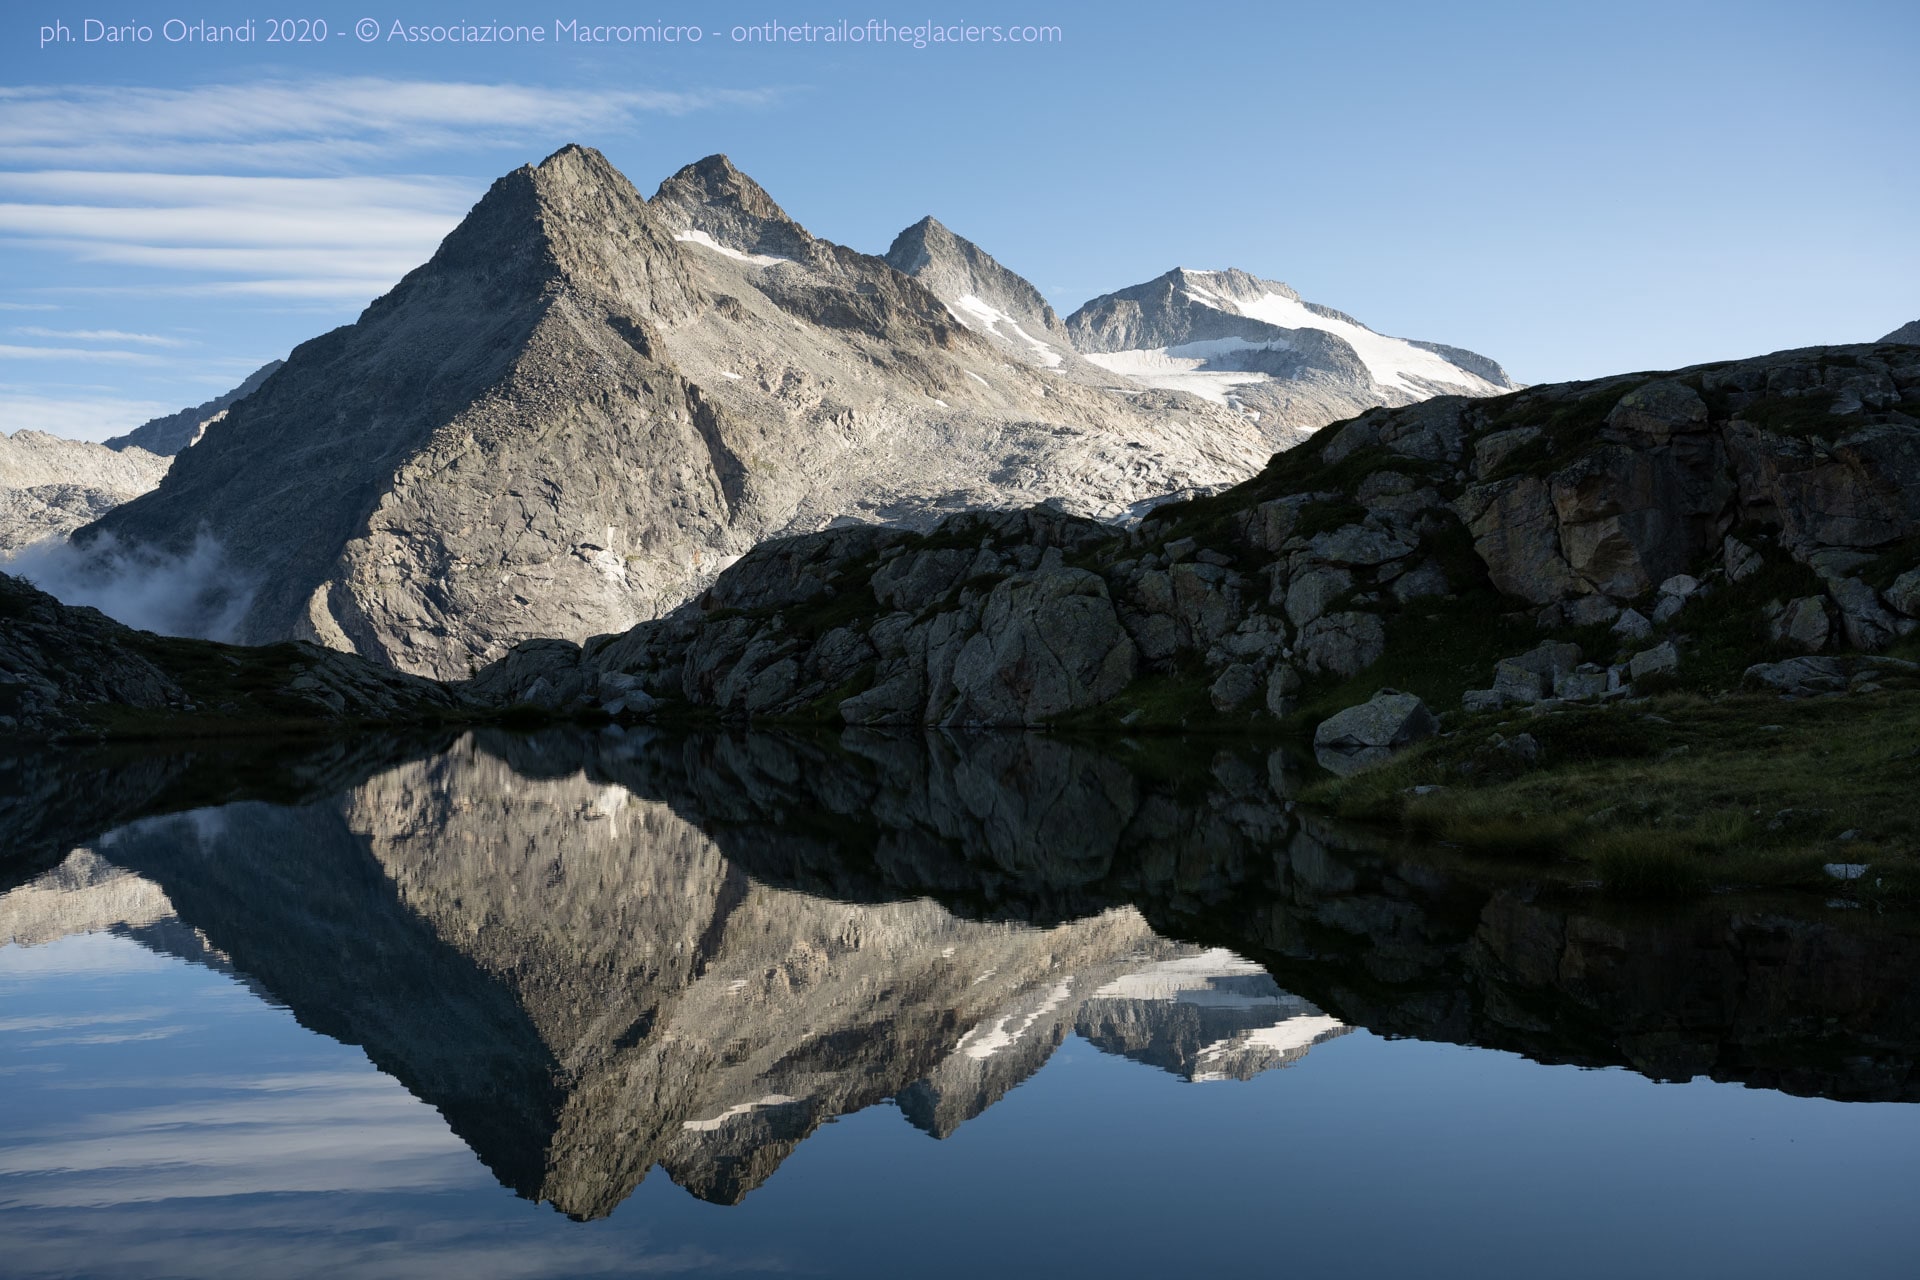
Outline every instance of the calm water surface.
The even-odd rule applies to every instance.
[[[1210,749],[1105,754],[1046,740],[548,735],[233,757],[12,762],[0,889],[0,1276],[141,1276],[1063,1275],[1912,1276],[1920,1253],[1919,927],[1869,905],[1729,901],[1637,910],[1418,851],[1378,849],[1292,809],[1285,758]]]

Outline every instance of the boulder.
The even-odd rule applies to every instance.
[[[1766,614],[1770,638],[1776,643],[1788,645],[1808,653],[1816,653],[1826,648],[1830,637],[1831,627],[1827,603],[1824,597],[1810,596],[1793,600],[1782,606],[1770,606]]]
[[[1735,583],[1745,580],[1764,567],[1764,559],[1758,551],[1730,535],[1723,541],[1722,562],[1729,583]]]
[[[1883,595],[1888,605],[1909,619],[1920,619],[1920,569],[1915,569],[1898,576]]]
[[[1066,713],[1099,705],[1116,696],[1135,676],[1139,659],[1133,643],[1121,626],[1101,577],[1082,569],[1058,568],[1011,576],[996,586],[983,604],[978,632],[966,641],[953,667],[951,680],[958,697],[946,723],[1033,727]]]
[[[1353,587],[1353,575],[1343,568],[1324,566],[1309,569],[1294,576],[1290,582],[1285,597],[1285,612],[1295,627],[1303,627],[1321,616],[1338,597]]]
[[[1638,436],[1655,445],[1667,445],[1676,434],[1704,432],[1708,426],[1708,407],[1698,391],[1677,380],[1658,380],[1624,394],[1608,415],[1607,424],[1611,431],[1630,437]]]
[[[1285,663],[1276,665],[1269,675],[1266,687],[1266,704],[1271,715],[1283,719],[1293,713],[1297,706],[1297,694],[1303,682],[1297,670]]]
[[[1373,665],[1384,652],[1386,641],[1385,627],[1380,618],[1373,614],[1355,611],[1331,614],[1314,620],[1301,629],[1295,651],[1309,673],[1350,677]]]
[[[1744,671],[1743,682],[1750,687],[1773,690],[1785,696],[1805,697],[1823,693],[1842,693],[1848,689],[1849,667],[1841,659],[1823,656],[1806,656],[1778,662],[1757,664]]]
[[[1651,621],[1636,610],[1626,608],[1614,622],[1610,630],[1615,635],[1626,641],[1639,641],[1652,635],[1653,627]]]
[[[1670,640],[1634,655],[1628,665],[1631,679],[1637,683],[1651,677],[1676,675],[1680,665],[1680,657],[1676,647]]]
[[[1210,688],[1210,700],[1215,709],[1221,711],[1230,711],[1244,704],[1260,691],[1261,685],[1260,677],[1253,667],[1244,663],[1232,663],[1223,670]]]
[[[1418,696],[1391,690],[1382,690],[1366,703],[1347,708],[1319,724],[1314,737],[1316,756],[1329,771],[1344,775],[1387,758],[1394,751],[1437,733],[1438,721]]]

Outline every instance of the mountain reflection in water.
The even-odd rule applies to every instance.
[[[0,866],[0,942],[31,948],[102,931],[228,974],[320,1034],[353,1046],[438,1114],[504,1185],[582,1220],[609,1215],[656,1165],[699,1199],[732,1205],[763,1184],[821,1124],[888,1101],[926,1134],[948,1137],[1035,1074],[1069,1038],[1193,1081],[1243,1080],[1291,1064],[1348,1029],[1511,1050],[1539,1061],[1625,1067],[1657,1079],[1709,1078],[1840,1100],[1915,1101],[1920,934],[1905,917],[1742,900],[1638,910],[1358,839],[1292,807],[1286,758],[1202,749],[1183,763],[1139,762],[1044,737],[499,734],[283,763],[224,802],[167,812],[209,798],[206,763],[74,763],[88,795],[63,813],[27,788],[3,809],[14,858]],[[0,773],[59,784],[60,773],[18,761]]]

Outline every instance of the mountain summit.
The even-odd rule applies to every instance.
[[[1174,493],[1224,484],[1257,470],[1272,448],[1250,420],[1196,400],[1122,394],[1010,363],[924,286],[880,260],[813,237],[723,156],[683,168],[648,202],[597,151],[572,145],[498,180],[430,259],[348,325],[300,345],[279,370],[181,453],[161,486],[79,532],[184,553],[205,529],[250,576],[240,640],[313,639],[425,675],[458,676],[523,639],[617,631],[676,606],[759,540],[847,519],[924,525],[957,508],[1052,504],[1101,517]]]
[[[887,252],[885,261],[902,273],[917,279],[945,303],[960,322],[980,333],[1021,362],[1057,369],[1073,356],[1072,340],[1054,310],[1035,287],[929,215],[900,233]]]
[[[1147,385],[1189,392],[1299,428],[1312,429],[1375,407],[1404,405],[1439,394],[1490,396],[1517,389],[1497,363],[1474,353],[1439,344],[1388,337],[1331,308],[1304,301],[1291,287],[1237,270],[1203,271],[1176,269],[1150,281],[1091,300],[1068,318],[1065,325],[1076,347],[1094,364]]]

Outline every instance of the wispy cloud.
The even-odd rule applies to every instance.
[[[150,352],[141,352],[94,348],[53,347],[0,344],[0,359],[11,360],[72,361],[135,364],[157,364],[162,362],[162,358]]]
[[[334,78],[175,88],[87,85],[0,87],[0,164],[18,167],[101,168],[249,168],[270,171],[339,171],[377,157],[499,145],[543,136],[615,129],[648,115],[681,115],[706,108],[764,106],[777,98],[770,89],[683,91],[537,87],[525,85]]]
[[[0,432],[9,434],[20,429],[32,429],[72,439],[99,441],[118,435],[148,420],[177,410],[182,405],[158,400],[95,394],[56,394],[0,391]]]
[[[370,300],[426,258],[477,197],[473,184],[437,177],[284,177],[66,171],[0,174],[0,235],[9,246],[73,261],[143,268],[193,280],[194,293]],[[111,287],[150,292],[151,281]]]
[[[188,345],[182,340],[159,335],[129,332],[111,329],[58,330],[35,326],[19,326],[11,331],[14,335],[80,341],[124,342],[163,347],[179,347]]]

